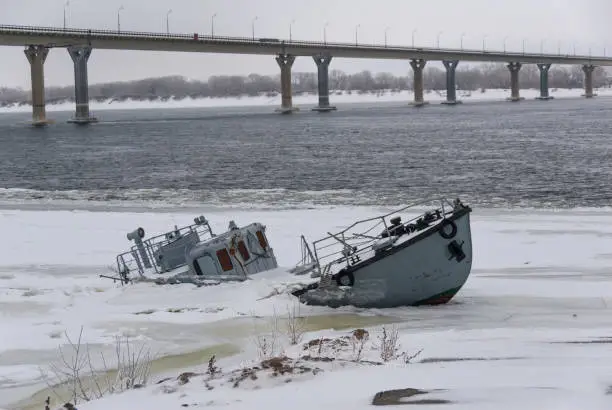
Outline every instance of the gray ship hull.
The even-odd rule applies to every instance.
[[[398,240],[393,246],[363,261],[343,269],[333,276],[331,285],[308,290],[298,296],[302,302],[311,305],[321,305],[335,307],[349,305],[366,308],[387,308],[401,306],[437,305],[449,302],[467,281],[472,265],[472,247],[470,223],[470,207],[457,210],[446,218],[415,234]],[[453,236],[449,225],[457,227]]]

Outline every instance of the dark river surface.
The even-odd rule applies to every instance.
[[[181,205],[219,205],[246,204],[254,206],[294,207],[318,205],[398,205],[433,196],[459,196],[471,204],[490,207],[608,207],[612,198],[612,98],[541,101],[471,103],[452,107],[432,104],[419,110],[399,103],[342,105],[336,113],[318,114],[305,109],[291,116],[276,115],[271,107],[123,110],[97,111],[100,123],[83,127],[65,123],[71,112],[49,112],[48,117],[58,122],[41,130],[26,125],[30,114],[0,114],[0,202],[127,203]]]

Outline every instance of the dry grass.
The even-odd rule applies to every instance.
[[[285,327],[285,333],[288,338],[290,345],[296,345],[302,341],[306,328],[307,322],[307,318],[301,316],[300,307],[301,306],[300,302],[296,300],[291,307],[287,306],[287,319]]]
[[[280,333],[278,320],[278,316],[275,310],[273,316],[268,321],[268,328],[266,332],[262,333],[258,332],[257,327],[254,328],[255,335],[253,339],[259,359],[264,360],[277,356],[282,347],[281,346]]]
[[[352,346],[353,350],[353,361],[360,362],[361,358],[364,348],[369,339],[369,332],[363,329],[357,329],[352,332],[351,339]]]
[[[292,376],[296,376],[308,374],[316,375],[322,371],[320,368],[314,367],[301,359],[292,359],[286,356],[279,356],[263,360],[257,365],[250,367],[246,367],[230,373],[228,381],[231,383],[233,388],[237,388],[244,382],[248,380],[255,381],[267,375],[268,377],[277,378],[281,376],[285,376],[290,378],[284,378],[284,383],[292,382]]]
[[[216,356],[214,355],[209,359],[207,367],[207,373],[210,377],[214,377],[217,374],[221,372],[221,370],[216,364]]]
[[[400,347],[399,340],[399,329],[396,325],[392,325],[390,329],[387,329],[384,325],[382,328],[381,333],[378,337],[379,342],[377,346],[380,354],[380,357],[383,362],[387,362],[395,359],[399,357],[399,351]]]
[[[108,366],[106,357],[100,352],[101,369],[96,369],[93,363],[92,357],[88,344],[83,344],[82,340],[83,328],[81,327],[78,339],[74,342],[66,332],[65,334],[68,344],[67,348],[59,347],[59,359],[57,363],[52,363],[48,369],[40,369],[43,379],[60,403],[70,401],[73,405],[101,398],[107,395],[145,386],[149,379],[152,359],[148,350],[143,345],[138,349],[126,338],[116,337],[115,342],[116,371],[111,371]],[[63,389],[66,393],[59,393]]]

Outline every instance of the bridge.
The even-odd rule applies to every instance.
[[[540,95],[537,99],[546,100],[551,98],[548,87],[548,72],[551,64],[573,64],[582,66],[585,77],[585,98],[593,98],[593,71],[596,66],[612,66],[612,57],[541,53],[533,53],[480,50],[412,47],[391,45],[283,40],[274,38],[236,37],[190,34],[169,34],[110,30],[66,29],[48,27],[37,27],[0,25],[0,46],[23,46],[31,68],[33,125],[46,125],[44,86],[44,63],[50,48],[66,48],[74,62],[76,111],[71,123],[84,124],[97,120],[89,114],[87,63],[93,49],[135,50],[266,55],[275,56],[281,71],[281,106],[277,111],[283,113],[293,113],[291,82],[291,68],[296,57],[312,57],[318,67],[318,84],[319,104],[313,110],[321,112],[336,110],[329,102],[328,71],[332,58],[400,59],[409,61],[414,73],[414,106],[425,105],[423,85],[423,71],[427,61],[443,61],[447,75],[447,91],[445,104],[457,104],[455,73],[459,61],[507,63],[511,78],[511,90],[510,101],[520,101],[519,75],[522,64],[536,64],[540,71]]]

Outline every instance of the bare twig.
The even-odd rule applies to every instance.
[[[255,334],[254,341],[260,360],[265,360],[276,356],[279,349],[279,340],[278,317],[275,310],[273,315],[269,320],[268,325],[269,327],[268,332],[262,334],[258,332],[256,325],[255,327]]]
[[[362,353],[366,343],[369,339],[369,332],[363,329],[357,329],[352,332],[351,340],[353,351],[353,360],[357,362],[361,360]]]
[[[405,364],[409,364],[424,351],[421,349],[415,353],[411,355],[405,352],[402,353],[401,357]]]
[[[58,363],[50,363],[48,373],[41,369],[41,373],[47,385],[60,402],[68,398],[74,405],[103,397],[109,394],[117,393],[145,385],[148,381],[150,373],[152,360],[148,350],[143,346],[136,351],[132,351],[132,345],[127,337],[124,343],[119,336],[115,341],[115,352],[117,360],[115,382],[113,383],[109,376],[111,372],[108,367],[104,353],[100,353],[103,370],[96,369],[93,363],[89,345],[82,342],[83,327],[81,327],[78,339],[74,342],[66,332],[66,336],[71,351],[67,353],[61,345],[58,349],[59,355]],[[62,397],[59,390],[60,387],[69,389],[66,393],[69,397]]]
[[[323,342],[324,344],[324,339],[322,336],[319,340],[319,342],[317,352],[317,357],[321,357]]]
[[[306,329],[306,319],[300,315],[300,302],[294,302],[293,306],[287,308],[286,334],[288,338],[291,345],[295,345],[301,342]]]
[[[385,362],[387,362],[398,357],[398,352],[400,347],[399,342],[399,331],[398,326],[394,325],[387,331],[386,327],[382,327],[381,335],[378,336],[379,342],[378,348],[379,350],[381,359]]]
[[[208,362],[207,373],[210,377],[214,377],[217,373],[220,373],[220,369],[216,364],[216,355],[212,355]]]
[[[91,359],[91,353],[90,355],[89,345],[86,345],[87,353],[87,358],[89,369],[90,378],[92,381],[93,387],[91,388],[95,390],[93,392],[97,399],[104,397],[104,391],[103,391],[97,376],[97,372],[96,372]]]

